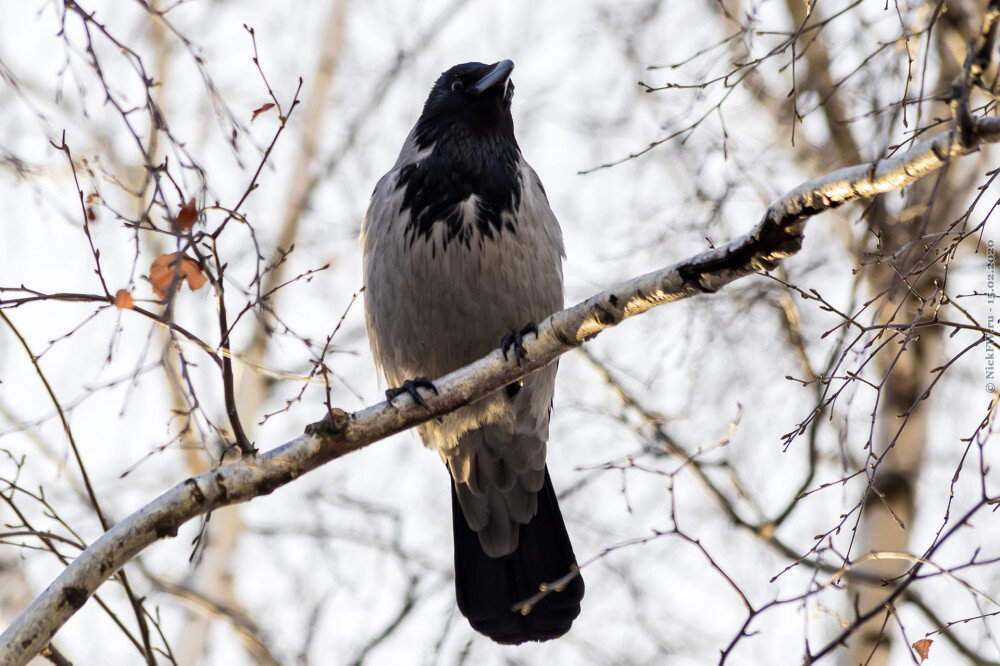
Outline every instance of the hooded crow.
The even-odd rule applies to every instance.
[[[366,324],[374,357],[390,387],[389,400],[406,391],[421,404],[420,388],[435,390],[428,378],[439,377],[483,357],[499,345],[523,359],[522,336],[535,331],[535,324],[563,307],[562,259],[564,255],[561,231],[536,172],[524,161],[515,138],[511,113],[513,62],[505,60],[493,64],[465,63],[444,71],[434,86],[392,169],[377,183],[360,231],[364,258]],[[512,644],[553,639],[566,633],[579,612],[585,585],[579,575],[523,612],[514,607],[536,595],[543,584],[556,581],[576,569],[576,561],[545,463],[546,445],[556,369],[555,363],[466,407],[418,427],[423,444],[438,451],[451,474],[457,605],[475,629],[499,643]]]

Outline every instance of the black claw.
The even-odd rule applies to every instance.
[[[439,393],[436,387],[430,380],[425,377],[418,377],[411,380],[405,380],[400,387],[387,389],[385,393],[387,401],[390,406],[394,406],[393,401],[396,397],[405,393],[410,396],[415,403],[428,410],[431,410],[417,389],[422,388],[428,389],[436,395]]]
[[[502,338],[501,343],[501,348],[505,361],[508,356],[508,352],[513,348],[518,366],[521,366],[523,360],[527,358],[527,352],[523,344],[525,337],[529,334],[534,334],[537,339],[538,331],[538,327],[536,321],[531,321],[523,328],[519,330],[516,329]]]

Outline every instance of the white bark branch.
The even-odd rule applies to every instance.
[[[942,167],[950,160],[975,151],[981,145],[1000,141],[1000,119],[979,120],[971,134],[948,131],[888,160],[843,169],[805,183],[770,206],[759,224],[748,234],[672,266],[632,279],[551,316],[539,326],[538,337],[525,342],[529,357],[521,367],[504,360],[499,350],[434,382],[440,394],[426,397],[429,412],[402,397],[394,409],[383,402],[350,415],[336,408],[324,422],[306,427],[306,434],[268,452],[189,478],[114,526],[75,559],[0,637],[0,664],[21,666],[48,644],[56,632],[104,582],[141,551],[159,539],[176,535],[181,524],[219,507],[244,502],[269,493],[329,461],[472,402],[549,363],[610,327],[656,306],[700,294],[714,292],[734,280],[772,267],[801,248],[803,226],[809,217],[842,204],[900,188]]]

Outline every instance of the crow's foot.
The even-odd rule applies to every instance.
[[[438,391],[433,383],[425,377],[418,377],[411,380],[405,380],[400,387],[387,389],[385,393],[388,404],[393,407],[393,400],[404,393],[410,396],[414,402],[428,410],[430,409],[418,390],[420,388],[428,389],[437,395]]]
[[[526,326],[519,330],[516,329],[502,338],[500,346],[505,360],[507,359],[508,353],[513,349],[518,366],[522,365],[522,361],[527,357],[527,352],[523,343],[526,336],[530,334],[538,335],[538,327],[536,321],[531,321]]]

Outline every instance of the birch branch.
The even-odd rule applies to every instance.
[[[267,494],[334,459],[470,403],[546,365],[605,330],[659,305],[715,291],[735,280],[760,271],[768,271],[801,248],[805,223],[810,217],[843,204],[901,188],[984,145],[1000,142],[1000,118],[978,120],[972,128],[948,131],[887,160],[846,168],[806,182],[771,205],[752,232],[681,262],[628,281],[551,316],[540,325],[538,335],[525,343],[529,356],[520,366],[504,359],[499,350],[434,382],[440,393],[426,397],[429,411],[402,397],[394,408],[383,402],[351,414],[334,408],[322,422],[307,426],[305,434],[270,451],[188,478],[113,527],[80,554],[0,637],[0,664],[22,666],[47,645],[57,631],[107,579],[153,542],[176,535],[179,527],[189,520],[223,506],[245,502]]]

